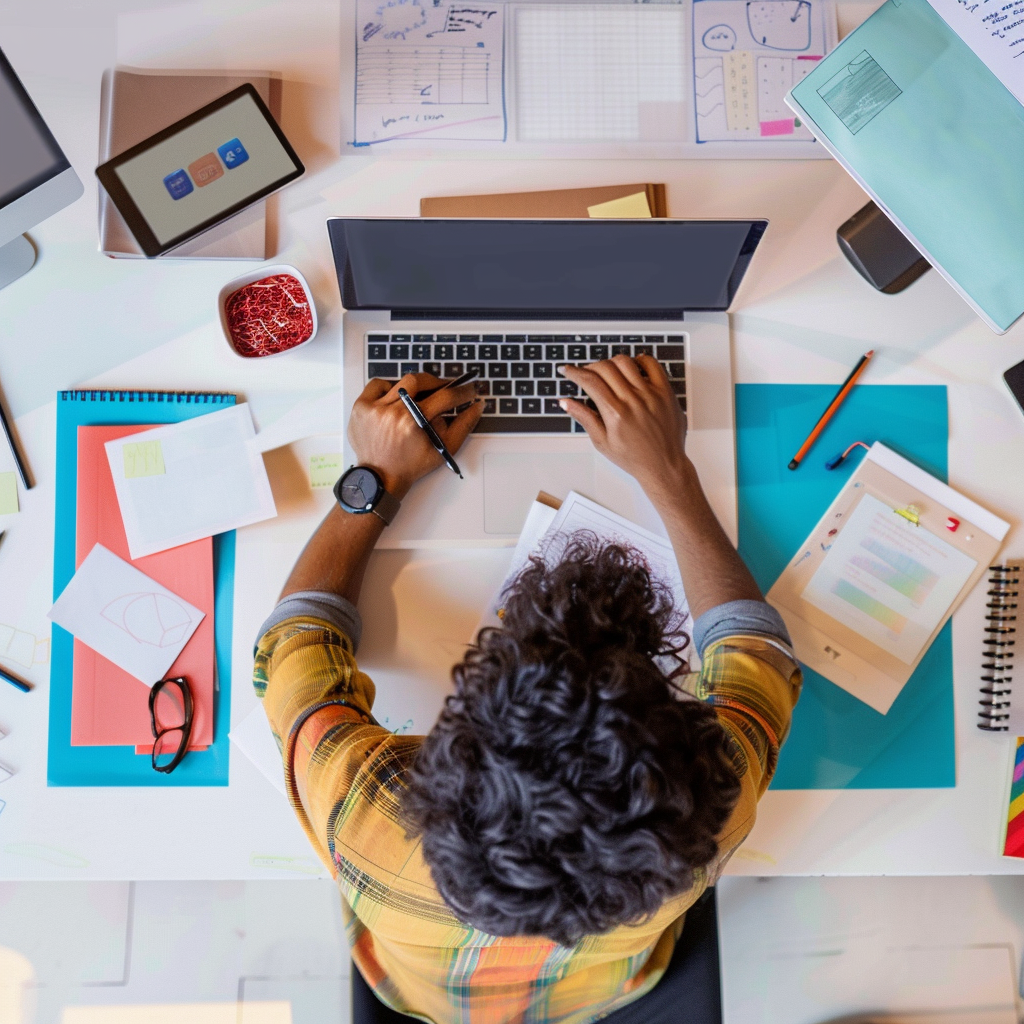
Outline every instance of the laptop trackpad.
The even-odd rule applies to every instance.
[[[489,534],[518,535],[521,531],[529,509],[540,490],[563,500],[571,489],[586,494],[593,493],[594,467],[592,454],[588,452],[576,453],[549,454],[517,452],[484,454],[484,531]]]

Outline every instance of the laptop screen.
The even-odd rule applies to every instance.
[[[768,223],[764,221],[605,220],[339,219],[327,221],[344,305],[349,310],[386,310],[423,315],[457,312],[504,315],[614,314],[633,316],[677,316],[684,311],[725,311],[730,304]]]

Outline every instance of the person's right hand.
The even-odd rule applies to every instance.
[[[663,367],[652,355],[641,355],[634,358],[619,354],[611,359],[586,366],[563,366],[564,376],[578,385],[594,401],[596,412],[579,400],[566,398],[559,403],[567,413],[584,427],[598,451],[634,477],[648,493],[679,473],[685,473],[689,465],[684,449],[686,420]]]

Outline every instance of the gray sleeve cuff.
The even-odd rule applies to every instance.
[[[713,643],[730,636],[751,634],[769,636],[791,647],[791,640],[781,615],[766,602],[746,599],[726,602],[704,613],[694,622],[693,641],[699,655],[703,658],[704,650]]]
[[[355,606],[345,598],[329,592],[307,591],[293,593],[282,599],[260,628],[256,645],[271,628],[288,619],[298,617],[312,617],[327,621],[351,640],[354,650],[358,648],[362,629],[361,617]]]

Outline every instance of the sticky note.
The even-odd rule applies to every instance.
[[[0,515],[19,512],[19,505],[17,485],[17,476],[15,472],[1,472],[0,477]]]
[[[634,194],[592,206],[588,207],[588,215],[592,218],[651,218],[652,214],[649,205],[647,196],[645,192],[639,192]]]
[[[332,488],[342,473],[342,455],[338,453],[312,455],[310,459],[310,480],[312,488]]]
[[[158,439],[154,441],[126,443],[123,447],[124,477],[128,479],[165,475],[166,471],[161,443]]]

